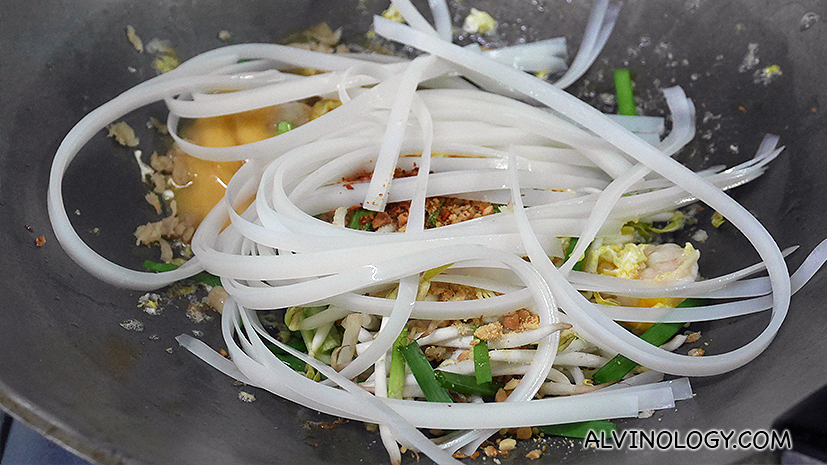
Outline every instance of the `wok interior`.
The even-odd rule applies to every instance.
[[[87,2],[82,9],[70,5],[12,4],[5,11],[2,54],[4,65],[0,127],[3,266],[0,271],[6,292],[0,328],[0,404],[7,410],[89,458],[102,463],[352,463],[385,461],[386,456],[377,436],[355,421],[324,430],[315,424],[334,420],[251,388],[241,388],[176,345],[174,336],[201,330],[203,340],[218,349],[222,343],[217,321],[195,324],[186,318],[182,309],[168,308],[159,316],[149,316],[135,307],[139,293],[103,285],[76,266],[52,239],[46,211],[45,193],[51,159],[62,137],[84,114],[130,87],[153,76],[149,55],[136,53],[125,39],[124,26],[132,24],[143,38],[169,39],[183,59],[225,44],[217,39],[218,30],[230,30],[232,43],[273,41],[322,21],[344,29],[345,38],[356,38],[369,28],[371,15],[387,7],[378,1],[283,1],[275,5],[250,1],[181,3],[164,0],[149,5],[139,2]],[[762,221],[783,248],[797,243],[803,247],[790,260],[792,270],[827,231],[819,179],[826,163],[820,153],[826,137],[820,105],[824,100],[825,23],[802,30],[799,21],[817,2],[744,1],[628,2],[604,52],[588,75],[569,89],[592,103],[613,87],[607,70],[629,66],[635,78],[638,95],[657,104],[659,87],[680,84],[698,107],[699,137],[679,157],[693,168],[740,162],[752,156],[765,132],[778,133],[787,149],[761,179],[732,193]],[[825,381],[812,374],[811,363],[827,353],[827,343],[811,328],[826,318],[818,313],[820,276],[794,298],[787,322],[768,351],[747,366],[727,375],[692,380],[697,396],[651,419],[621,421],[621,427],[656,429],[767,428],[776,417]],[[132,246],[134,226],[149,220],[151,208],[143,202],[143,188],[131,153],[115,145],[102,134],[90,142],[69,170],[64,194],[78,233],[106,257],[134,268],[157,252]],[[567,36],[571,55],[575,53],[589,10],[589,2],[499,2],[486,0],[456,4],[456,25],[472,5],[498,18],[503,41]],[[754,262],[757,256],[734,229],[724,225],[702,245],[702,275],[711,276]],[[769,317],[761,315],[692,326],[703,331],[709,353],[721,353],[744,344],[762,329]],[[545,460],[637,462],[656,459],[657,451],[593,453],[561,441],[549,443]],[[777,64],[785,74],[767,87],[738,70],[750,43],[759,43],[760,66]],[[669,456],[674,462],[742,460],[749,451],[703,451]],[[153,137],[142,123],[149,115],[164,118],[163,105],[154,105],[126,117],[147,141]],[[144,322],[144,332],[127,332],[119,324],[132,318]],[[237,400],[241,390],[255,393],[257,401],[248,405]],[[533,445],[524,443],[515,453],[517,463]],[[42,234],[48,239],[44,248],[34,246],[34,238]],[[663,106],[652,105],[653,114],[661,114]]]

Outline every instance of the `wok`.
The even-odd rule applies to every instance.
[[[272,42],[324,20],[352,39],[368,30],[371,15],[387,7],[381,1],[283,0],[278,2],[130,0],[68,2],[54,1],[2,2],[0,37],[0,235],[3,300],[0,315],[0,404],[3,409],[84,457],[103,464],[354,463],[387,461],[378,436],[356,421],[321,429],[316,422],[334,420],[257,390],[238,386],[176,345],[174,336],[199,330],[213,348],[222,346],[217,321],[192,323],[181,308],[168,308],[159,316],[149,316],[136,307],[139,292],[114,288],[97,281],[72,262],[55,241],[46,215],[46,188],[51,159],[63,136],[85,113],[155,74],[148,57],[133,50],[124,35],[125,25],[133,25],[145,41],[154,37],[170,40],[183,59],[225,44],[216,38],[220,29],[232,32],[231,42]],[[762,178],[733,192],[766,226],[782,247],[798,244],[802,249],[788,260],[793,270],[827,232],[824,179],[827,143],[825,61],[827,57],[827,10],[820,0],[636,1],[626,1],[609,43],[590,72],[570,89],[595,103],[613,90],[606,70],[629,66],[650,115],[663,112],[657,87],[681,84],[698,107],[699,137],[679,157],[693,168],[740,162],[752,156],[764,133],[779,133],[786,149]],[[696,397],[648,419],[623,420],[620,427],[688,430],[769,428],[774,419],[825,382],[824,364],[827,354],[822,289],[827,283],[823,272],[793,298],[789,316],[769,349],[750,364],[727,375],[692,379]],[[158,252],[132,247],[134,226],[152,219],[133,158],[100,133],[71,165],[64,193],[74,224],[86,241],[106,256],[134,268]],[[577,49],[589,10],[589,2],[548,0],[516,1],[467,0],[453,4],[456,25],[472,5],[487,11],[500,21],[499,32],[504,40],[535,39],[566,35],[571,53]],[[748,462],[773,460],[772,456],[747,450],[653,451],[593,451],[552,439],[543,460],[571,462]],[[724,224],[702,245],[702,274],[712,276],[755,261],[757,256],[732,228]],[[767,314],[699,325],[709,354],[727,351],[754,337],[768,321]],[[778,64],[783,74],[767,85],[754,82],[754,70]],[[757,45],[758,68],[739,72],[751,43]],[[135,114],[135,121],[165,114],[159,105]],[[127,331],[119,324],[134,318],[145,324],[143,332]],[[256,394],[253,404],[238,401],[241,389]],[[533,444],[526,444],[512,454],[518,464]],[[824,19],[803,25],[802,17],[811,11]],[[42,248],[34,244],[40,234],[47,240]],[[138,134],[151,140],[149,129]]]

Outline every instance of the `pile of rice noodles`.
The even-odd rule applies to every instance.
[[[218,276],[230,296],[222,313],[222,331],[231,358],[223,358],[200,341],[183,335],[178,340],[202,359],[232,377],[326,414],[380,424],[393,462],[400,460],[396,442],[425,453],[438,463],[453,463],[452,452],[472,450],[497,429],[637,416],[641,410],[667,408],[692,395],[686,378],[662,382],[662,375],[701,376],[724,373],[744,365],[765,350],[785,318],[791,294],[812,276],[825,260],[823,243],[791,279],[782,252],[762,224],[723,191],[755,179],[780,152],[776,137],[767,136],[753,159],[729,169],[718,167],[695,173],[670,158],[694,136],[694,107],[679,88],[664,89],[674,125],[670,133],[661,141],[662,118],[608,117],[562,90],[592,63],[611,32],[618,9],[606,1],[596,1],[579,54],[557,86],[515,68],[510,61],[547,63],[550,44],[491,56],[452,44],[447,11],[434,1],[435,30],[407,2],[394,1],[411,26],[375,18],[376,34],[425,52],[411,61],[358,54],[327,55],[285,46],[257,44],[230,46],[196,56],[176,69],[133,88],[90,113],[71,130],[59,148],[50,176],[49,211],[58,240],[77,263],[104,281],[130,289],[156,289],[205,270]],[[176,270],[163,273],[137,272],[110,262],[85,245],[70,225],[61,194],[63,173],[84,144],[104,127],[129,112],[159,100],[168,104],[168,131],[186,153],[207,160],[248,160],[229,183],[225,197],[202,222],[192,241],[194,258]],[[504,314],[526,307],[540,316],[541,328],[567,321],[577,333],[609,354],[622,354],[653,370],[621,384],[589,394],[533,399],[555,363],[559,332],[547,331],[538,341],[519,385],[504,403],[445,404],[384,398],[385,356],[402,328],[412,319],[451,320]],[[653,217],[699,200],[719,212],[748,238],[763,262],[731,274],[698,282],[669,285],[576,272],[571,267],[593,239],[617,236],[626,221]],[[285,345],[266,333],[256,311],[321,304],[337,311],[331,322],[354,312],[380,316],[383,324],[368,346],[340,372]],[[224,115],[301,100],[315,95],[342,100],[341,107],[279,136],[240,146],[218,148],[200,147],[178,136],[179,120]],[[772,315],[765,329],[752,341],[732,352],[700,357],[679,355],[646,343],[615,321],[688,322],[721,319],[770,309]],[[407,231],[387,234],[350,229],[319,220],[314,215],[353,205],[377,211],[396,201],[412,201]],[[448,196],[510,205],[499,213],[425,231],[425,196]],[[445,266],[444,279],[501,293],[491,298],[456,302],[415,301],[421,272]],[[694,308],[625,308],[592,304],[579,291],[597,291],[637,297],[695,297],[728,301]],[[328,378],[318,383],[284,365],[264,344],[273,344],[301,358]],[[571,259],[555,268],[549,256],[564,256],[558,237],[580,237]],[[375,394],[350,380],[375,367]],[[440,442],[427,439],[417,428],[457,430]],[[396,300],[368,296],[369,291],[399,284]],[[326,73],[304,77],[279,70],[313,67]],[[371,180],[342,185],[342,177],[372,171]],[[416,176],[392,180],[395,168],[418,169]],[[744,279],[766,269],[767,277]],[[255,202],[240,211],[252,195]]]

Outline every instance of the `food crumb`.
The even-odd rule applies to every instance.
[[[148,129],[154,129],[161,134],[167,135],[169,132],[167,127],[165,123],[155,117],[149,117],[146,125]]]
[[[495,401],[498,402],[505,402],[508,397],[510,393],[504,389],[500,388],[497,392],[495,396]]]
[[[155,210],[156,214],[160,215],[162,212],[162,207],[158,195],[152,192],[146,193],[145,199]]]
[[[696,332],[690,333],[687,337],[685,341],[687,343],[693,343],[700,339],[701,335],[701,334],[700,330]]]
[[[399,23],[405,23],[404,18],[397,8],[391,3],[390,7],[382,12],[381,16],[386,19]]]
[[[107,125],[108,137],[113,137],[121,146],[136,147],[139,143],[139,139],[130,125],[122,121],[117,123]]]
[[[44,235],[40,235],[35,239],[35,243],[37,247],[42,247],[45,245],[46,241],[46,239]]]
[[[221,348],[219,352],[220,355],[226,358],[229,358],[229,353],[225,350],[227,349]]]
[[[703,356],[705,353],[704,349],[700,348],[694,348],[689,350],[687,355],[696,357]]]
[[[229,41],[232,36],[229,30],[222,30],[218,32],[217,36],[219,40],[224,41]]]
[[[779,77],[783,75],[781,68],[777,65],[772,65],[761,69],[756,70],[753,76],[753,82],[756,84],[760,83],[767,86]]]
[[[533,460],[539,459],[542,455],[542,450],[540,449],[535,449],[526,454],[526,458]]]
[[[800,31],[804,31],[808,29],[821,18],[819,15],[813,12],[806,12],[803,16],[800,22]]]
[[[189,305],[186,311],[186,316],[194,323],[199,323],[212,320],[213,317],[206,312],[200,305]]]
[[[173,349],[172,347],[168,347],[166,350],[167,353],[171,354],[173,353]]]
[[[180,63],[177,53],[172,47],[169,41],[153,38],[147,45],[146,49],[147,51],[156,55],[156,59],[152,63],[153,68],[160,74],[168,72],[177,67]]]
[[[479,452],[478,450],[473,453],[473,454],[469,456],[460,451],[455,452],[452,456],[457,459],[461,459],[468,458],[475,459],[479,457]]]
[[[192,330],[192,332],[193,336],[197,337],[201,337],[205,334],[202,331],[198,330]]]
[[[472,7],[468,16],[465,18],[462,30],[469,34],[485,34],[495,29],[497,25],[496,20],[488,13]]]
[[[499,453],[497,449],[492,445],[488,445],[483,449],[483,453],[488,457],[496,457]]]
[[[153,68],[160,74],[168,72],[176,68],[180,63],[177,57],[170,55],[160,55],[152,64]]]
[[[511,378],[506,384],[503,388],[507,391],[512,391],[518,387],[520,380],[519,378]]]
[[[519,427],[521,428],[517,428],[516,435],[517,439],[523,440],[530,439],[532,435],[532,428],[530,427]]]
[[[224,304],[229,295],[226,291],[222,286],[215,286],[210,290],[203,302],[211,307],[219,313],[223,311]]]
[[[649,418],[654,415],[655,410],[648,409],[646,410],[639,411],[638,418],[642,419]]]
[[[696,241],[697,242],[704,242],[709,238],[708,234],[705,230],[701,229],[698,229],[692,236],[692,240]]]
[[[499,338],[503,333],[503,325],[498,321],[481,326],[474,331],[474,336],[479,339],[483,341],[487,341]]]
[[[80,210],[78,209],[77,208],[74,212],[76,216],[80,216],[81,214]]]
[[[751,70],[757,66],[760,61],[757,56],[758,47],[758,43],[748,43],[748,51],[738,69],[742,73],[746,72],[747,70]]]
[[[133,26],[127,24],[126,29],[126,36],[128,40],[135,50],[142,54],[144,49],[143,42],[137,34]]]
[[[255,401],[256,399],[254,395],[250,393],[244,391],[240,391],[238,397],[242,402],[250,403]]]
[[[504,439],[499,443],[498,447],[501,452],[508,451],[512,450],[516,448],[516,440],[512,438],[506,438],[508,439]]]
[[[160,295],[153,293],[147,293],[138,298],[138,307],[142,308],[145,313],[152,315],[157,315],[161,314],[162,306],[160,303]]]
[[[130,319],[122,322],[120,324],[121,327],[129,331],[143,332],[144,328],[144,324],[138,320],[134,319]]]

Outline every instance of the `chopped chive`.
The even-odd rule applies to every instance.
[[[592,379],[597,383],[603,383],[619,381],[639,364],[622,355],[618,354],[595,373]],[[683,323],[656,323],[640,336],[644,341],[659,347],[670,339],[683,327]]]
[[[492,382],[492,375],[489,354],[489,350],[487,342],[476,338],[474,339],[479,342],[473,347],[473,352],[475,375],[477,384],[482,384]]]
[[[191,277],[194,280],[210,286],[212,287],[221,286],[221,281],[220,277],[211,274],[205,271],[203,271]]]
[[[634,101],[632,82],[629,69],[616,69],[614,72],[614,78],[618,109],[618,114],[623,115],[636,116],[637,112]]]
[[[567,250],[565,254],[564,261],[568,259],[575,248],[578,242],[578,238],[570,238],[569,244]],[[583,271],[583,260],[582,258],[576,262],[572,269],[575,271]]]
[[[307,347],[304,341],[300,331],[290,331],[290,337],[285,342],[285,344],[300,352],[307,353]]]
[[[387,394],[389,398],[401,399],[403,396],[405,377],[405,360],[400,350],[401,346],[407,344],[407,329],[403,328],[400,334],[397,338],[392,347],[390,368],[389,373]]]
[[[205,271],[188,278],[213,287],[221,286],[221,282],[220,278]],[[170,263],[160,263],[149,260],[145,260],[143,263],[143,267],[151,271],[162,272],[168,272],[176,269],[180,266]]]
[[[686,298],[679,304],[674,307],[679,308],[687,308],[700,306],[704,303],[703,299],[693,298]]]
[[[347,227],[351,229],[366,230],[371,230],[371,222],[367,222],[366,224],[361,224],[360,220],[364,217],[374,214],[375,212],[359,208],[355,211],[352,218]]]
[[[617,429],[616,424],[605,420],[588,421],[544,426],[538,427],[539,432],[548,435],[560,436],[585,439],[590,431],[597,433],[604,432],[608,433]]]
[[[277,128],[277,135],[280,135],[292,130],[292,124],[286,121],[282,121],[278,123]]]
[[[150,260],[145,260],[143,263],[143,267],[151,271],[162,272],[166,272],[174,270],[179,266],[171,263],[164,263],[154,262]]]
[[[267,343],[266,345],[271,352],[278,358],[295,371],[300,372],[304,372],[306,368],[306,363],[300,359],[284,351],[277,346],[276,345]]]
[[[426,399],[432,402],[437,402],[452,403],[452,399],[448,393],[439,383],[436,379],[434,371],[417,343],[412,342],[400,346],[400,351],[411,370]]]
[[[492,381],[484,383],[478,384],[475,376],[435,370],[435,377],[442,387],[450,391],[466,395],[474,395],[484,397],[495,396],[499,389],[503,387],[503,383],[496,381]]]
[[[427,219],[426,224],[427,227],[436,227],[436,222],[443,207],[445,203],[444,199],[438,206],[435,211],[430,214]]]

